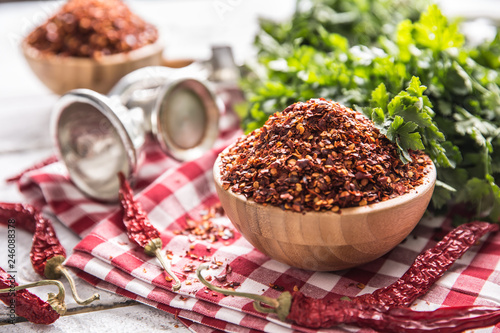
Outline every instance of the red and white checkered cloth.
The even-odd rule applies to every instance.
[[[217,155],[240,132],[228,125],[216,148],[195,161],[180,163],[167,157],[154,146],[148,146],[146,163],[142,166],[135,189],[136,197],[148,213],[152,224],[160,231],[165,251],[173,253],[172,268],[183,281],[180,292],[171,292],[171,283],[165,280],[165,274],[156,258],[145,255],[142,249],[129,241],[122,220],[121,211],[117,204],[103,204],[87,199],[70,183],[63,167],[57,162],[27,173],[20,179],[20,188],[30,202],[48,207],[67,226],[83,237],[66,264],[76,269],[81,277],[96,287],[111,291],[176,315],[187,326],[195,332],[212,332],[217,330],[235,332],[287,332],[294,331],[311,332],[312,330],[279,321],[275,315],[265,315],[254,311],[251,300],[238,297],[228,297],[210,292],[196,279],[194,272],[185,272],[185,266],[202,262],[185,253],[214,258],[225,263],[217,270],[211,270],[207,273],[214,277],[224,273],[225,264],[229,264],[233,271],[227,277],[228,281],[240,283],[238,291],[260,294],[276,298],[281,292],[270,286],[278,286],[290,291],[296,287],[309,297],[324,298],[353,297],[386,286],[399,278],[408,268],[419,253],[432,246],[451,228],[450,221],[444,218],[427,218],[421,221],[409,237],[392,251],[378,260],[352,269],[338,272],[314,272],[292,268],[267,257],[255,249],[236,231],[233,239],[210,243],[178,233],[186,227],[186,218],[197,219],[202,211],[218,202],[212,179],[212,167]],[[432,310],[441,306],[464,305],[500,305],[500,233],[483,238],[481,244],[472,248],[448,271],[426,295],[418,300],[411,308],[420,310]],[[351,327],[338,327],[323,332],[356,331]],[[500,324],[481,331],[500,333]],[[216,222],[230,226],[230,221],[222,216]]]

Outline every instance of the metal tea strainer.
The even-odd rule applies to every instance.
[[[181,70],[162,67],[148,67],[137,70],[127,75],[118,82],[107,96],[88,89],[78,89],[70,91],[61,97],[56,104],[53,111],[52,131],[60,159],[65,163],[71,180],[80,190],[90,197],[104,201],[115,201],[118,197],[119,184],[117,174],[120,170],[130,179],[134,178],[143,157],[143,148],[148,135],[152,136],[166,154],[183,161],[196,158],[211,148],[218,135],[218,121],[223,105],[204,80],[195,78],[191,73],[200,73],[199,68],[187,67]]]

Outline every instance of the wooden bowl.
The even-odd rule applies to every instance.
[[[163,48],[160,42],[157,42],[126,53],[121,53],[102,57],[98,59],[74,57],[66,57],[48,54],[45,54],[23,42],[21,47],[24,55],[31,69],[42,82],[51,90],[57,94],[63,94],[70,90],[80,88],[87,88],[105,94],[125,75],[139,68],[150,66],[156,66],[161,64]]]
[[[330,271],[346,269],[372,261],[387,253],[407,237],[422,217],[428,205],[432,195],[436,178],[436,168],[431,164],[423,184],[406,194],[389,200],[361,207],[341,209],[340,214],[328,211],[299,213],[269,205],[264,206],[246,198],[242,195],[222,189],[220,169],[221,160],[220,155],[214,164],[214,174],[216,189],[225,212],[239,232],[257,249],[271,258],[294,267],[316,271]]]

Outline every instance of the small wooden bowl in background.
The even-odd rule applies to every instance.
[[[219,155],[214,166],[214,175],[217,192],[226,214],[241,234],[257,249],[271,258],[294,267],[315,271],[331,271],[351,268],[375,260],[391,250],[407,237],[422,217],[431,199],[436,178],[436,170],[434,165],[430,166],[423,184],[406,194],[389,200],[361,207],[346,208],[337,213],[327,211],[299,213],[269,205],[264,206],[246,198],[242,195],[222,189],[220,169],[221,160]]]
[[[63,94],[70,90],[80,88],[87,88],[105,94],[125,75],[139,68],[150,66],[156,66],[161,64],[162,58],[163,47],[160,42],[144,46],[131,52],[115,54],[96,59],[90,58],[67,57],[45,54],[23,42],[21,47],[24,55],[30,67],[37,77],[51,90],[57,94]]]

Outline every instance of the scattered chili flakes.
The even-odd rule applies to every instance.
[[[173,280],[173,278],[168,275],[167,276],[166,274],[165,279],[167,282],[172,282]]]
[[[239,139],[227,152],[221,155],[221,177],[223,189],[242,194],[260,204],[269,204],[298,212],[327,210],[339,212],[341,208],[361,206],[383,201],[406,193],[423,182],[423,177],[428,171],[431,161],[422,151],[411,151],[412,162],[403,164],[399,158],[396,146],[380,133],[370,120],[363,115],[337,103],[319,98],[305,102],[298,102],[271,116],[264,126]]]
[[[298,286],[294,285],[293,290],[294,292],[298,292],[299,290]]]
[[[101,56],[131,51],[153,43],[158,39],[157,29],[151,24],[144,21],[130,10],[121,0],[68,0],[58,12],[29,34],[26,38],[27,43],[43,53],[66,56],[99,58]]]
[[[223,286],[223,287],[234,290],[237,287],[241,285],[241,283],[236,281],[232,281],[230,282],[226,282]]]
[[[281,292],[285,290],[283,286],[281,286],[271,283],[269,283],[269,286],[273,289]]]
[[[215,256],[211,258],[211,264],[210,268],[215,269],[216,269],[223,265],[223,262],[219,260],[218,261]]]
[[[227,241],[234,238],[234,230],[227,226],[217,223],[212,220],[214,218],[223,216],[224,212],[220,203],[217,203],[209,208],[205,211],[200,212],[200,218],[197,220],[186,218],[186,226],[183,230],[179,230],[174,233],[177,235],[184,235],[188,236],[188,241],[193,242],[197,240],[205,240],[211,243],[214,243],[220,240]],[[207,252],[211,252],[211,245],[206,247]],[[190,250],[194,250],[196,245],[192,244],[190,246]],[[224,245],[229,245],[229,242],[224,242]]]
[[[205,255],[203,256],[198,257],[198,260],[202,262],[210,262],[211,258]]]
[[[183,269],[183,272],[194,272],[196,269],[195,265],[193,264],[186,264]]]
[[[367,286],[366,285],[362,283],[358,283],[356,286],[358,287],[356,288],[363,289]]]
[[[227,275],[226,274],[222,274],[224,275],[216,276],[215,278],[217,281],[221,283],[226,282],[227,278]]]

